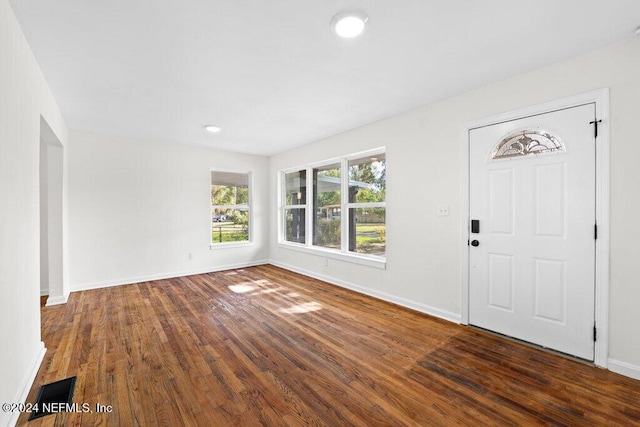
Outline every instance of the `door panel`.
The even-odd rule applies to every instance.
[[[534,314],[538,319],[554,321],[563,324],[565,323],[566,286],[565,269],[565,261],[542,259],[534,259],[535,267],[535,310]]]
[[[513,169],[504,169],[502,170],[493,170],[489,171],[490,179],[489,183],[490,187],[489,192],[490,204],[489,208],[490,228],[491,233],[513,235],[514,200],[513,177]]]
[[[536,186],[535,190],[536,194],[536,236],[558,237],[563,238],[565,235],[565,212],[566,208],[565,203],[566,184],[565,175],[565,163],[556,163],[558,164],[540,165],[536,166]]]
[[[470,272],[469,319],[471,324],[593,361],[594,344],[592,334],[594,322],[595,258],[595,243],[593,232],[595,221],[595,139],[590,125],[595,113],[595,104],[576,107],[474,129],[470,133],[470,218],[480,220],[480,233],[471,235],[481,244],[469,247]]]
[[[493,307],[509,311],[513,311],[513,256],[496,254],[489,254],[489,304]]]

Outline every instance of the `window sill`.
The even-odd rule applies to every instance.
[[[309,254],[320,257],[334,259],[341,261],[385,270],[386,268],[386,258],[339,252],[337,250],[327,249],[319,247],[309,247],[294,243],[284,242],[278,242],[278,247],[285,249]]]
[[[242,242],[234,242],[214,243],[216,244],[210,243],[210,250],[225,249],[241,247],[253,246],[253,242],[249,241],[246,241]]]

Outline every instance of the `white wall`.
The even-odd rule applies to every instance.
[[[39,181],[40,203],[40,289],[41,295],[49,295],[49,272],[48,257],[49,253],[48,234],[48,201],[49,197],[48,186],[48,155],[47,144],[41,140],[40,147]]]
[[[158,141],[134,140],[76,132],[70,135],[69,164],[69,238],[71,290],[130,283],[165,277],[170,277],[266,262],[268,258],[268,158]],[[210,168],[253,172],[251,216],[253,229],[253,245],[210,250]]]
[[[66,143],[67,133],[65,123],[7,1],[0,0],[0,355],[0,402],[19,402],[25,399],[44,353],[44,349],[40,336],[40,313],[39,309],[40,273],[39,168],[40,124],[41,116],[45,119],[62,143]],[[10,424],[16,420],[18,414],[0,412],[0,425]]]
[[[46,144],[47,156],[47,208],[46,212],[47,230],[47,257],[46,266],[48,270],[48,295],[47,306],[66,302],[69,294],[68,285],[64,275],[64,264],[66,260],[64,257],[65,235],[63,227],[63,217],[65,213],[63,180],[64,170],[64,148],[60,145]],[[41,239],[45,240],[45,236],[41,235]],[[41,143],[41,149],[45,147]],[[43,261],[40,266],[44,266]]]
[[[610,358],[630,368],[627,374],[640,375],[640,311],[636,308],[640,297],[640,264],[637,259],[637,246],[640,241],[640,198],[638,188],[640,173],[637,167],[640,150],[637,127],[640,116],[640,39],[636,38],[541,69],[487,86],[339,135],[274,156],[270,159],[270,191],[273,216],[271,222],[270,256],[274,262],[346,285],[363,286],[365,292],[381,295],[405,304],[454,320],[461,318],[461,250],[466,241],[461,232],[461,129],[464,123],[505,112],[605,87],[611,89],[611,195]],[[292,251],[278,246],[276,233],[277,219],[275,215],[278,170],[371,148],[387,145],[387,270],[383,271],[332,260],[325,268],[320,257]],[[450,217],[437,217],[437,205],[450,205]]]

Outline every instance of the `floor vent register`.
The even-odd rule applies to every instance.
[[[39,388],[35,403],[30,415],[29,421],[35,419],[48,415],[63,412],[67,412],[67,408],[72,407],[72,400],[74,392],[76,380],[76,376],[43,385]]]

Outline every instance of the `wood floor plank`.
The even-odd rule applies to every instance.
[[[72,293],[66,306],[42,307],[42,337],[48,350],[27,401],[33,402],[39,385],[77,374],[75,403],[89,403],[92,413],[60,413],[29,422],[30,426],[69,425],[174,426],[263,425],[304,426],[441,425],[640,425],[640,382],[468,327],[460,326],[272,266],[255,267]],[[96,413],[96,404],[113,406],[110,412]],[[28,414],[20,414],[19,425],[26,425]]]

